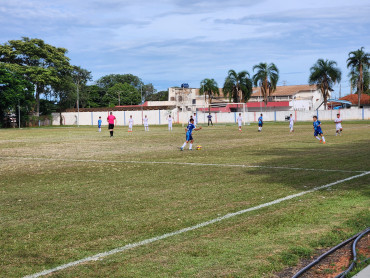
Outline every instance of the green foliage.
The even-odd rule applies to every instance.
[[[26,80],[20,75],[9,70],[3,67],[0,67],[0,125],[5,127],[4,116],[5,114],[14,113],[18,118],[18,105],[20,106],[21,112],[21,121],[24,126],[24,123],[27,119],[30,110],[34,102],[33,99],[33,87],[31,83]]]
[[[39,103],[40,95],[45,93],[47,85],[52,87],[60,85],[64,80],[65,75],[69,75],[72,69],[71,65],[69,63],[69,58],[65,56],[68,49],[55,47],[46,43],[40,39],[31,39],[24,37],[20,40],[11,40],[3,45],[0,45],[0,62],[4,63],[5,66],[13,71],[23,75],[32,83],[36,86],[36,98],[37,106],[36,111],[39,115]]]
[[[126,83],[136,88],[136,89],[140,89],[140,86],[142,83],[139,77],[136,76],[131,74],[111,74],[102,77],[96,81],[96,85],[106,90],[113,86],[117,83],[121,83],[122,84]]]
[[[327,104],[327,100],[330,95],[330,91],[334,91],[332,90],[333,85],[340,82],[341,78],[341,73],[340,69],[336,67],[337,63],[335,61],[329,60],[318,59],[316,63],[310,68],[309,84],[312,85],[316,84],[317,87],[321,92],[324,99],[324,106],[326,110]]]
[[[358,107],[360,107],[361,94],[369,90],[370,74],[369,76],[370,58],[370,53],[365,53],[363,49],[365,47],[361,47],[359,50],[353,51],[348,54],[349,58],[347,60],[347,67],[351,69],[350,74],[349,72],[351,86],[355,87],[357,91],[358,95]]]
[[[258,86],[261,87],[261,92],[263,96],[266,106],[268,101],[268,97],[276,90],[276,86],[279,78],[279,71],[275,64],[273,63],[268,64],[266,63],[261,63],[253,67],[253,71],[257,70],[256,74],[253,75],[253,82],[254,86]]]
[[[160,92],[153,94],[151,94],[145,97],[145,101],[167,101],[168,99],[168,91],[160,91]]]
[[[210,112],[210,107],[212,102],[212,98],[216,95],[218,96],[220,94],[217,82],[213,79],[211,79],[205,78],[207,79],[202,80],[200,84],[199,94],[201,95],[206,94],[208,97],[209,110]]]
[[[247,102],[249,99],[252,92],[252,81],[251,81],[249,73],[246,71],[242,71],[238,73],[237,73],[233,70],[229,70],[228,75],[225,80],[223,88],[223,92],[225,96],[225,97],[229,97],[230,101],[232,98],[234,102]]]
[[[127,83],[121,84],[123,83],[116,83],[116,84],[109,88],[103,98],[103,102],[108,103],[109,108],[118,105],[135,105],[140,104],[141,100],[141,96],[140,94],[135,87]]]

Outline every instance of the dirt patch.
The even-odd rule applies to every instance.
[[[352,258],[352,252],[351,250],[353,241],[352,241],[336,251],[325,258],[319,263],[300,276],[300,278],[308,278],[312,277],[319,278],[331,278],[335,277],[342,272],[348,268],[351,262]],[[275,275],[276,278],[290,278],[301,269],[310,263],[316,258],[332,248],[328,248],[326,249],[322,249],[317,251],[315,255],[308,259],[303,260],[296,266],[288,268],[280,272]],[[370,235],[368,232],[357,244],[357,256],[361,262],[361,257],[370,257]]]

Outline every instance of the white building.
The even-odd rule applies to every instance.
[[[266,111],[273,110],[283,111],[314,110],[318,109],[323,110],[323,98],[320,91],[316,89],[316,85],[295,85],[291,86],[278,86],[276,89],[268,99],[267,107],[265,106],[260,87],[253,88],[251,97],[247,103],[247,107],[249,111],[258,111],[262,110]],[[200,108],[205,108],[209,105],[207,96],[203,95],[199,95],[199,88],[186,88],[172,87],[168,89],[168,101],[162,101],[148,102],[147,106],[158,106],[163,105],[176,107],[178,111],[195,111]],[[220,96],[215,96],[212,100],[212,104],[216,106],[217,103],[229,103],[229,99],[224,97],[222,90],[220,88]],[[235,109],[234,105],[232,103],[223,105],[223,112],[234,111]],[[220,108],[215,108],[211,110],[217,110]]]

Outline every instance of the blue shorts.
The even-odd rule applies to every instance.
[[[323,133],[320,127],[318,130],[317,128],[314,132],[314,136],[322,135]]]
[[[264,124],[259,122],[258,125],[260,127],[264,126],[262,125]]]
[[[190,141],[193,140],[192,134],[190,133],[186,133],[186,141]]]

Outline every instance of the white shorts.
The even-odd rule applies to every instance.
[[[132,129],[132,124],[129,124],[129,129]]]
[[[336,124],[336,130],[338,130],[342,129],[342,128],[341,124]]]

